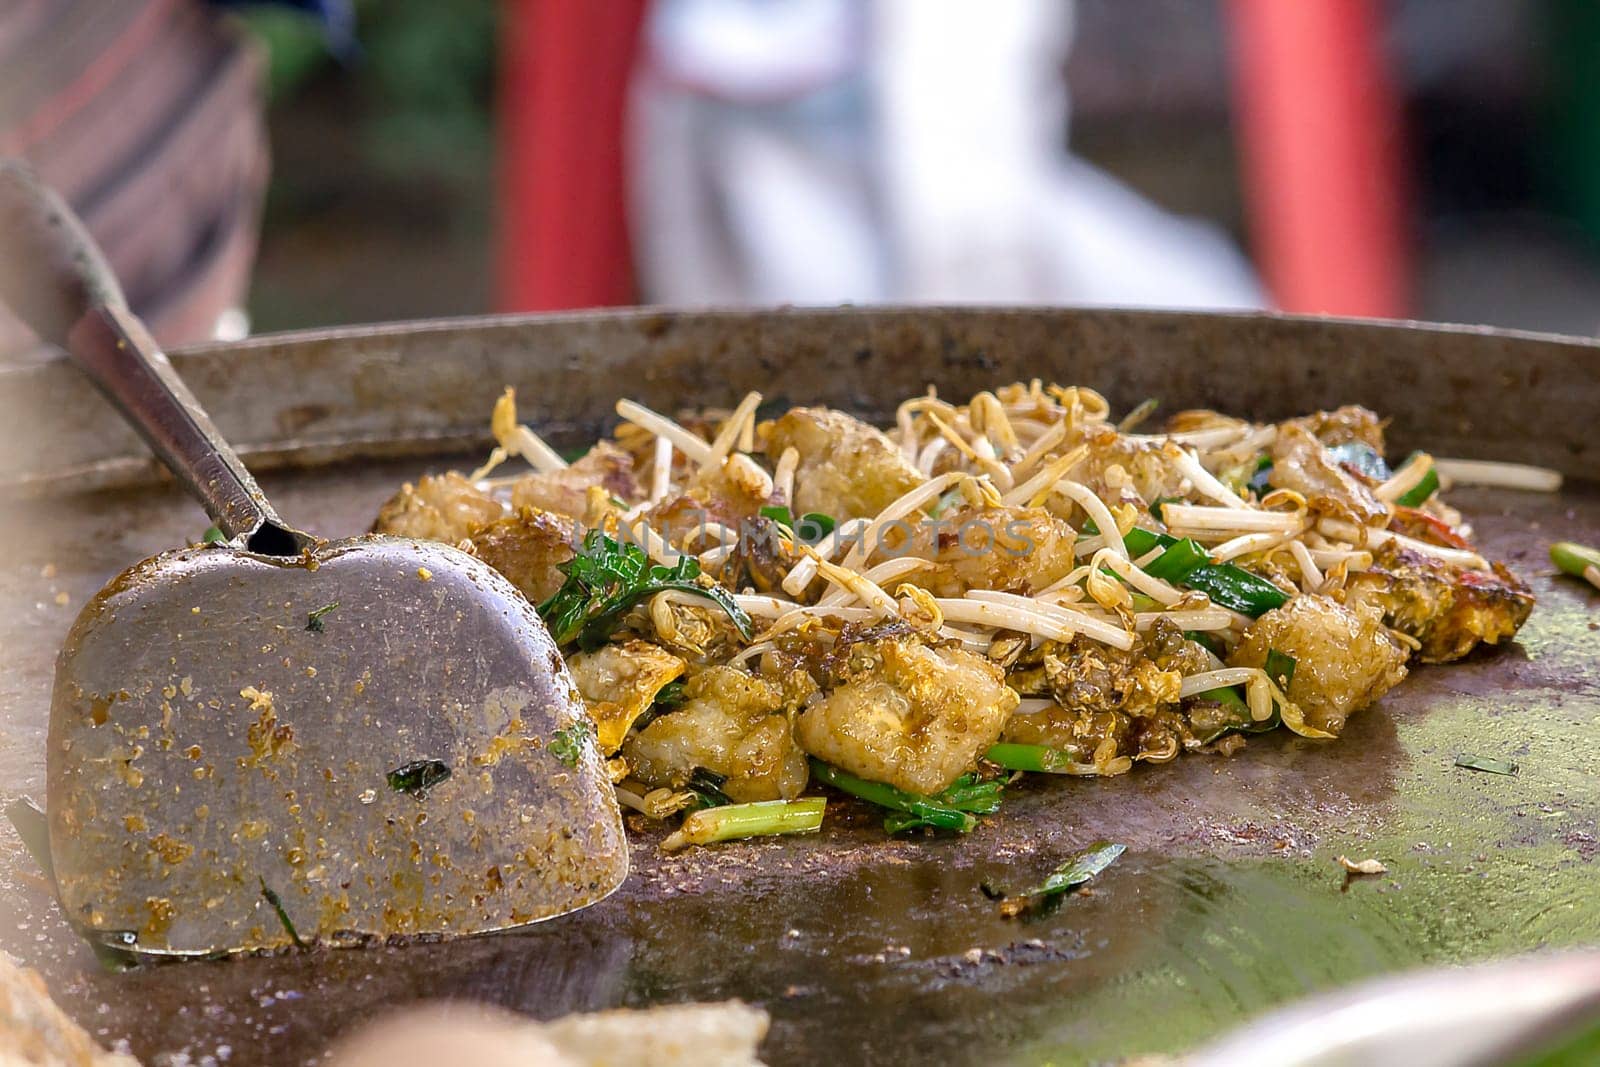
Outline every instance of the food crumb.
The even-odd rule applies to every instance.
[[[48,562],[40,569],[40,577],[47,579],[56,577],[58,573],[57,565],[53,562]]]
[[[1339,855],[1336,860],[1349,874],[1376,875],[1387,873],[1388,869],[1382,862],[1374,858],[1370,858],[1358,861],[1353,861],[1343,855]]]
[[[60,606],[67,606],[70,601],[69,594],[65,591],[60,591],[54,597],[55,603]]]
[[[360,802],[365,805],[373,803],[376,798],[376,794],[375,790],[369,788],[361,793],[359,797]]]
[[[428,581],[432,579],[432,573],[427,567],[418,567],[417,572],[417,577],[423,581]]]

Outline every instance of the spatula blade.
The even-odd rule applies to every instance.
[[[68,916],[89,937],[144,953],[193,954],[275,948],[314,938],[335,942],[395,936],[460,935],[514,927],[586,906],[614,891],[627,874],[627,852],[618,808],[575,686],[535,612],[507,581],[479,561],[447,546],[392,538],[361,538],[325,544],[302,560],[263,557],[220,546],[167,553],[137,565],[107,586],[78,618],[58,662],[48,750],[48,810],[59,898]]]

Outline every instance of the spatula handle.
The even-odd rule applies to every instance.
[[[250,550],[276,555],[296,555],[311,539],[283,524],[248,471],[220,434],[128,304],[101,251],[71,209],[23,164],[5,160],[0,163],[0,299],[42,339],[66,350],[231,539],[243,535]]]

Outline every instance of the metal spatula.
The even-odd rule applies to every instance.
[[[399,935],[461,935],[513,927],[589,905],[616,889],[628,871],[619,811],[569,673],[539,618],[512,585],[475,558],[443,545],[380,536],[325,542],[283,524],[124,301],[105,263],[70,210],[20,166],[0,164],[0,295],[42,338],[65,347],[208,511],[229,542],[145,559],[107,585],[78,617],[58,660],[47,755],[50,838],[60,903],[87,937],[146,954],[204,954]]]

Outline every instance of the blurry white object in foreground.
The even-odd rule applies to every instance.
[[[1513,1062],[1580,1027],[1600,1025],[1600,952],[1531,957],[1473,967],[1435,970],[1376,981],[1281,1009],[1180,1061],[1183,1067],[1341,1067],[1358,1064],[1368,1067],[1462,1067]]]
[[[686,305],[860,302],[993,302],[1249,308],[1262,306],[1263,297],[1245,260],[1215,226],[1169,215],[1102,171],[1065,154],[1067,96],[1060,72],[1071,38],[1072,5],[1049,0],[990,0],[978,5],[911,0],[659,0],[647,24],[647,62],[636,86],[630,159],[635,241],[643,291],[650,301]]]
[[[639,1010],[619,1010],[577,1014],[542,1024],[489,1006],[467,1003],[434,1003],[402,1008],[338,1041],[328,1058],[330,1067],[395,1067],[407,1064],[467,1064],[486,1067],[762,1067],[756,1051],[769,1026],[765,1011],[731,1000],[723,1003],[675,1005]]]

